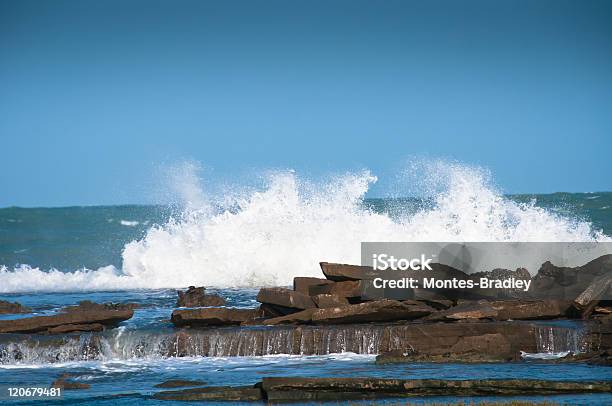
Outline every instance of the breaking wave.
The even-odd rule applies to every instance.
[[[610,237],[593,229],[589,222],[562,216],[531,203],[518,203],[505,197],[493,185],[487,172],[479,168],[439,161],[420,169],[417,177],[427,198],[425,204],[402,210],[374,210],[363,202],[369,187],[378,179],[368,171],[347,174],[316,184],[302,180],[292,171],[278,172],[268,176],[265,186],[259,190],[225,195],[215,200],[201,189],[195,167],[190,166],[177,189],[187,191],[183,213],[163,225],[151,227],[143,238],[126,244],[123,251],[123,265],[121,270],[110,267],[66,273],[54,270],[45,271],[25,266],[15,269],[0,268],[0,292],[43,290],[89,290],[182,287],[190,285],[225,287],[250,287],[270,285],[290,285],[294,276],[320,276],[319,261],[359,263],[361,241],[610,241]]]

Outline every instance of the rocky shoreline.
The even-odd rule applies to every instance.
[[[525,355],[543,352],[563,353],[556,359],[542,362],[576,362],[608,366],[612,364],[612,303],[608,300],[612,273],[612,256],[607,255],[576,268],[559,268],[546,262],[534,278],[522,271],[494,270],[492,274],[527,279],[538,289],[549,294],[532,297],[514,289],[465,291],[438,289],[408,289],[384,292],[392,298],[372,296],[371,287],[372,270],[366,267],[342,264],[320,263],[324,278],[296,277],[292,289],[282,287],[262,288],[257,295],[258,308],[228,308],[224,297],[208,293],[204,287],[191,287],[178,293],[176,308],[169,317],[174,328],[163,331],[134,331],[113,335],[113,329],[134,316],[135,304],[101,304],[84,301],[51,315],[22,317],[30,310],[18,303],[0,302],[0,309],[6,313],[22,314],[17,318],[0,320],[0,362],[19,362],[32,348],[44,349],[45,361],[63,360],[67,353],[76,360],[102,359],[107,348],[121,348],[127,353],[139,356],[153,350],[161,357],[210,356],[256,356],[276,354],[321,355],[348,352],[377,355],[376,364],[423,362],[462,363],[523,362]],[[476,381],[351,379],[329,378],[267,378],[253,387],[202,387],[154,394],[155,399],[180,400],[313,400],[362,399],[393,396],[542,394],[610,392],[612,383],[480,380]],[[455,278],[475,278],[450,267],[434,264],[435,273]],[[87,389],[62,375],[53,385],[69,389]],[[579,350],[562,347],[566,337],[572,336]],[[551,347],[542,347],[543,338],[553,342],[559,341]],[[580,327],[562,324],[576,319]],[[575,294],[574,299],[557,299]]]

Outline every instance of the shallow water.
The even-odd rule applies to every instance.
[[[578,364],[550,364],[534,361],[500,364],[449,364],[423,363],[375,365],[375,355],[346,353],[317,356],[279,355],[252,357],[202,357],[164,358],[152,352],[147,354],[129,354],[97,360],[42,363],[32,359],[0,364],[0,381],[3,394],[9,386],[48,386],[63,373],[74,374],[74,380],[91,384],[91,389],[83,391],[65,391],[62,400],[44,400],[49,403],[80,401],[95,404],[127,404],[133,402],[160,403],[146,397],[157,391],[153,386],[168,379],[181,379],[200,380],[211,386],[227,386],[252,385],[267,376],[335,377],[340,376],[418,379],[430,378],[441,379],[507,379],[511,378],[565,380],[612,380],[612,368]],[[161,334],[174,331],[168,319],[176,304],[176,291],[169,289],[157,290],[135,290],[119,292],[87,292],[1,295],[0,299],[18,301],[33,308],[36,313],[49,314],[64,306],[75,304],[82,299],[104,302],[139,303],[142,307],[136,310],[134,318],[125,322],[114,334],[147,329]],[[256,289],[220,289],[215,292],[228,299],[229,306],[254,307]],[[612,402],[612,395],[557,396],[553,400],[560,402],[592,404]],[[573,322],[549,323],[543,322],[543,328],[576,328]],[[107,397],[127,393],[132,395],[119,398]],[[434,398],[438,401],[455,401],[459,399]]]

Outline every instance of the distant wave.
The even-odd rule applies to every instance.
[[[134,221],[122,220],[121,219],[120,224],[124,226],[128,226],[133,227],[138,225],[139,223],[138,221]]]
[[[189,172],[181,181],[188,183],[177,188],[188,191],[186,208],[181,217],[172,219],[165,225],[151,227],[143,238],[129,243],[123,249],[123,265],[121,271],[111,267],[65,273],[53,270],[45,271],[25,266],[14,269],[0,268],[0,292],[43,290],[88,290],[181,287],[192,285],[224,287],[247,287],[291,284],[294,276],[321,276],[318,261],[360,263],[360,242],[368,241],[611,241],[610,237],[593,230],[589,222],[573,219],[530,204],[517,203],[504,197],[491,183],[486,171],[469,166],[437,161],[419,176],[426,189],[435,191],[431,206],[415,212],[394,214],[376,213],[363,205],[363,197],[376,178],[368,171],[347,174],[317,185],[301,181],[293,171],[278,172],[270,176],[264,189],[241,196],[223,196],[221,202],[210,202],[197,183],[197,176]],[[230,206],[232,210],[212,209]]]

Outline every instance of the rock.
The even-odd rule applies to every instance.
[[[549,261],[545,262],[539,269],[537,274],[532,279],[532,284],[531,288],[532,294],[539,298],[545,298],[569,300],[574,300],[597,278],[612,274],[612,255],[608,254],[600,257],[582,266],[576,267],[558,267],[554,265]]]
[[[612,271],[597,278],[582,292],[578,296],[573,302],[573,309],[581,318],[585,319],[589,317],[602,297],[608,293],[612,286]]]
[[[75,332],[99,332],[104,330],[104,326],[99,323],[94,323],[92,324],[68,324],[50,328],[46,330],[48,334],[63,334]]]
[[[476,336],[461,337],[457,343],[450,348],[450,353],[456,355],[462,355],[469,354],[486,359],[511,360],[514,355],[511,349],[511,345],[503,335],[498,333],[494,334],[487,334]]]
[[[201,386],[206,385],[206,382],[201,381],[183,380],[179,380],[168,380],[158,384],[154,385],[154,387],[159,388],[167,388],[188,387]]]
[[[351,299],[360,299],[362,291],[361,288],[361,281],[344,281],[342,282],[338,282],[325,285],[311,286],[309,292],[310,296],[327,295],[332,295],[344,298]]]
[[[341,296],[332,294],[320,294],[312,297],[315,304],[318,308],[325,308],[342,306],[350,304],[346,297]]]
[[[565,302],[557,300],[526,300],[522,301],[512,300],[500,301],[489,302],[489,305],[498,313],[493,317],[497,320],[536,320],[553,319],[562,317],[566,312],[569,306],[569,302]]]
[[[612,314],[612,308],[606,307],[602,307],[598,306],[600,307],[595,307],[593,312],[599,314],[605,314],[607,315]]]
[[[296,311],[293,309],[281,307],[265,303],[261,303],[258,309],[261,316],[266,318],[271,317],[278,317],[289,314]]]
[[[226,302],[223,298],[217,295],[205,295],[205,287],[197,287],[191,286],[185,291],[177,291],[178,294],[177,307],[188,307],[192,308],[197,307],[225,306]]]
[[[123,321],[130,319],[133,315],[133,310],[77,310],[73,310],[55,315],[30,317],[10,320],[0,320],[0,333],[28,333],[45,332],[49,329],[65,325],[75,325],[100,324],[106,327],[113,327]]]
[[[480,282],[480,278],[485,278],[493,280],[504,280],[513,279],[527,282],[531,280],[531,276],[528,270],[523,268],[519,268],[514,271],[499,268],[491,271],[474,273],[469,275],[470,279],[476,282]],[[476,294],[481,298],[500,299],[508,300],[509,299],[520,299],[528,297],[529,293],[523,290],[525,289],[503,289],[491,288],[487,289],[480,288],[472,290]]]
[[[153,398],[158,400],[181,401],[234,401],[238,402],[255,401],[263,400],[263,395],[260,388],[251,386],[235,387],[223,386],[221,387],[208,387],[159,392],[154,394]]]
[[[80,382],[76,382],[68,379],[66,379],[72,375],[69,374],[63,374],[51,384],[51,387],[56,388],[60,388],[66,390],[73,390],[88,389],[92,386],[89,384]]]
[[[312,320],[312,315],[316,309],[312,308],[283,316],[269,319],[263,321],[263,324],[267,325],[290,324],[301,324],[310,323]]]
[[[496,319],[500,313],[492,307],[490,303],[484,300],[479,301],[468,301],[460,302],[455,306],[446,310],[434,313],[427,317],[427,320],[434,321],[450,321],[465,320],[488,319]]]
[[[454,301],[449,300],[439,299],[435,299],[431,298],[433,299],[418,299],[417,301],[422,303],[437,310],[445,310],[455,305]]]
[[[316,307],[316,306],[310,297],[301,293],[284,288],[261,288],[258,294],[256,300],[261,303],[269,304],[287,309],[292,309],[293,312]]]
[[[22,305],[19,303],[15,302],[11,302],[0,300],[0,314],[12,314],[27,313],[31,312],[31,309]]]
[[[375,272],[373,267],[344,264],[340,264],[324,262],[320,262],[320,266],[326,278],[329,280],[337,282],[348,281],[371,280],[379,276],[379,272]]]
[[[295,277],[293,284],[293,290],[302,294],[309,295],[309,288],[312,286],[317,286],[329,284],[332,284],[333,282],[326,279],[310,277]]]
[[[191,327],[210,326],[220,326],[237,325],[255,319],[259,314],[257,309],[214,308],[198,308],[196,309],[178,309],[173,311],[171,318],[173,324],[178,327],[191,326]]]
[[[612,382],[606,381],[595,382],[581,381],[574,382],[519,379],[461,380],[417,379],[349,378],[326,378],[274,377],[272,378],[263,378],[261,386],[269,401],[275,402],[288,401],[312,401],[366,399],[391,397],[436,396],[473,396],[482,395],[493,396],[570,394],[575,393],[609,393],[612,389]]]
[[[458,337],[455,343],[443,353],[433,354],[420,354],[412,348],[408,350],[398,350],[386,352],[376,357],[376,364],[425,362],[495,362],[508,361],[516,358],[516,353],[508,339],[503,334],[497,333],[490,333],[479,335],[467,335],[462,337]]]
[[[396,301],[395,300],[383,300],[345,306],[322,309],[316,310],[312,316],[312,321],[316,324],[337,324],[352,323],[377,322],[403,320],[410,320],[422,317],[431,314],[434,310],[424,305],[409,305]]]
[[[61,311],[65,313],[73,312],[90,311],[98,311],[129,310],[133,310],[139,307],[139,305],[135,303],[104,303],[100,304],[87,300],[83,300],[85,301],[80,301],[77,305],[64,307]]]

